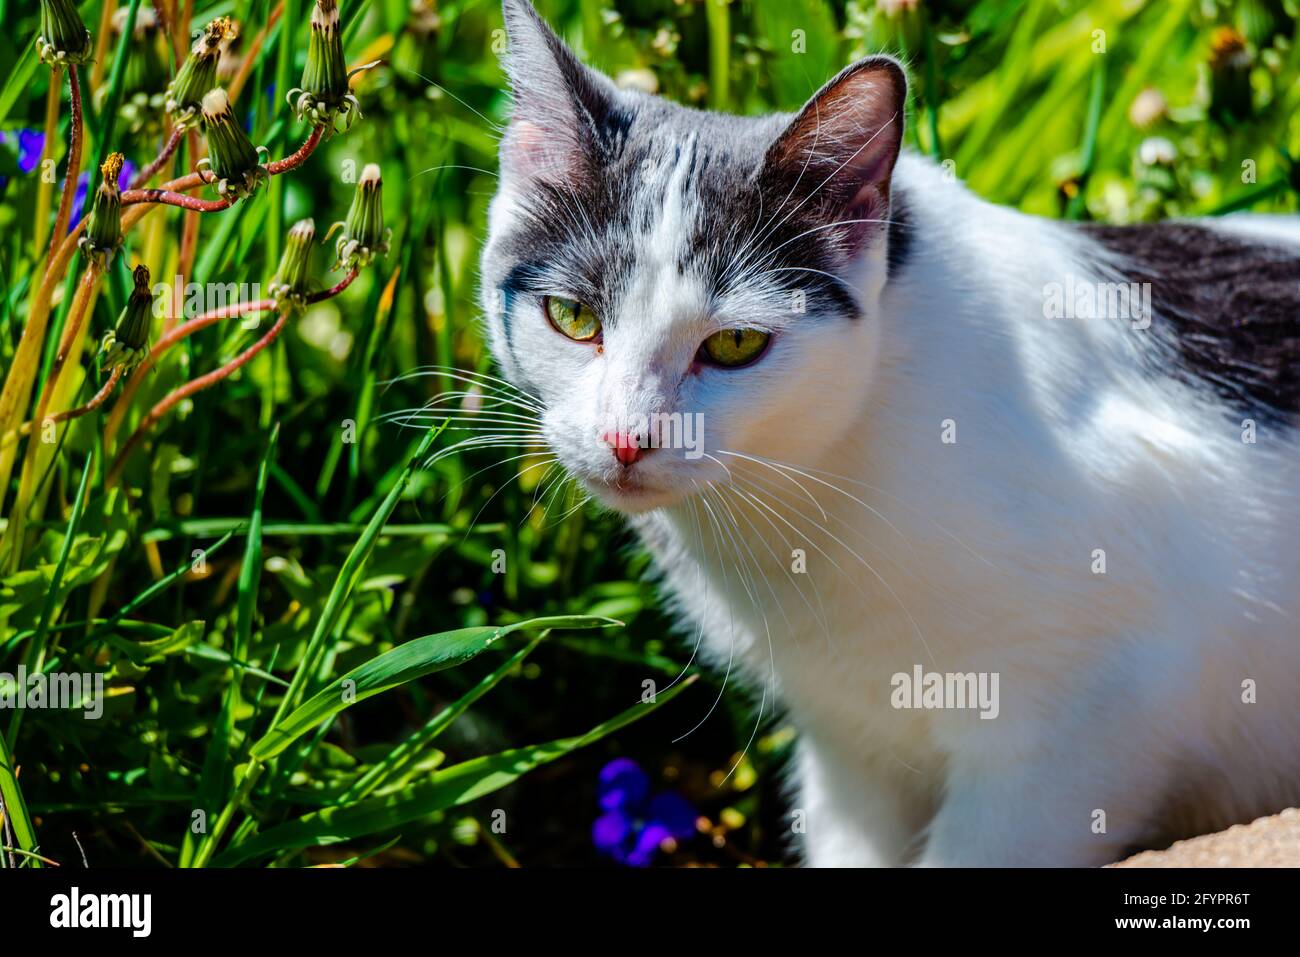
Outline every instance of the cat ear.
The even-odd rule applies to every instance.
[[[890,178],[901,147],[906,95],[906,76],[897,61],[887,56],[872,56],[851,65],[823,86],[792,120],[769,149],[764,159],[763,174],[773,179],[775,187],[791,191],[811,208],[838,219],[887,219]],[[871,231],[870,224],[864,224],[863,235]]]
[[[515,106],[501,146],[501,166],[507,175],[564,182],[583,174],[598,160],[602,145],[602,132],[607,129],[615,113],[616,89],[603,75],[586,67],[541,18],[528,0],[503,0],[503,10],[509,45],[507,65]]]

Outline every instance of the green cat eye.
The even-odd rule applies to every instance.
[[[591,341],[601,332],[601,325],[593,310],[586,304],[556,296],[547,296],[544,301],[545,312],[552,325],[565,336],[576,341]]]
[[[757,359],[764,351],[770,339],[770,333],[755,329],[726,329],[709,336],[700,347],[701,358],[715,365],[726,367],[736,367],[745,365]]]

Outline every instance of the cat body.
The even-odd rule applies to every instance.
[[[523,0],[506,0],[517,108],[502,146],[502,185],[493,205],[482,270],[491,344],[507,379],[538,402],[543,435],[579,484],[627,517],[655,558],[667,601],[693,624],[686,640],[717,672],[749,689],[763,715],[782,708],[800,732],[789,820],[811,865],[1100,865],[1141,847],[1278,810],[1300,800],[1300,390],[1295,383],[1300,301],[1300,220],[1246,217],[1137,234],[1050,222],[982,202],[930,161],[900,151],[903,73],[886,58],[863,60],[826,85],[799,114],[750,120],[689,110],[614,87],[578,63]],[[733,367],[712,366],[700,343],[740,326],[767,338],[759,357]],[[542,314],[551,295],[582,304],[601,321],[595,341],[566,339]],[[703,455],[660,445],[656,422],[679,413],[701,416]],[[608,438],[627,431],[638,444],[630,457]],[[1240,328],[1223,320],[1227,302],[1243,303]]]

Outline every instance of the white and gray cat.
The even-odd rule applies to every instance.
[[[492,351],[569,475],[601,502],[627,515],[656,560],[669,601],[690,623],[700,656],[750,688],[766,712],[782,707],[800,732],[790,822],[811,865],[1103,865],[1130,850],[1281,809],[1300,797],[1300,220],[1246,217],[1128,229],[1070,226],[983,203],[927,160],[901,152],[906,76],[893,59],[871,56],[833,77],[797,115],[745,118],[697,111],[615,85],[577,60],[525,0],[505,0],[515,110],[501,145],[501,176],[481,265]],[[703,426],[694,445],[672,440],[682,420]]]

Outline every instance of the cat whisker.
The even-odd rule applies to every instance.
[[[507,482],[501,484],[483,504],[475,514],[468,526],[462,541],[466,540],[483,513],[499,494],[511,483]],[[454,488],[458,488],[482,472],[498,468],[509,463],[532,457],[538,453],[529,452],[521,455],[511,457],[480,470],[467,477]],[[531,471],[544,465],[548,467],[558,461],[555,456],[543,458],[525,468],[516,471],[513,481],[517,481]]]
[[[808,499],[821,514],[824,520],[827,517],[825,511],[813,495],[800,483],[786,474],[774,461],[764,459],[729,450],[719,449],[719,454],[727,455],[768,467],[800,488]]]
[[[759,614],[762,619],[769,650],[769,687],[774,693],[776,666],[770,626],[762,604],[755,592],[753,576],[742,561],[737,570],[743,585],[746,577],[750,583],[745,589],[750,598],[751,605]],[[767,698],[767,689],[765,689],[756,714],[753,732],[732,767],[719,786],[725,783],[742,763],[757,734],[762,722]],[[720,508],[725,507],[731,518],[734,531],[725,529],[734,549],[738,538],[743,544],[744,538],[735,522],[735,515],[715,486],[716,502]],[[791,625],[780,600],[771,584],[762,573],[752,552],[745,543],[745,547],[754,565],[754,571],[763,578],[788,625]]]
[[[726,530],[729,540],[741,558],[740,570],[745,573],[752,587],[746,589],[752,605],[762,618],[769,649],[769,656],[774,674],[775,667],[770,626],[762,603],[755,593],[757,586],[754,578],[755,574],[764,582],[777,608],[798,644],[797,632],[789,618],[780,597],[767,576],[763,574],[762,568],[747,540],[740,530],[735,511],[722,492],[728,486],[714,485],[704,493],[713,492],[715,503],[720,509],[724,509],[731,521],[731,528]],[[748,570],[752,565],[752,573]]]
[[[772,249],[769,253],[772,255],[802,238],[818,232],[843,226],[862,224],[900,225],[891,220],[874,218],[861,218],[859,219],[847,219],[819,225],[806,230],[783,242]]]
[[[557,458],[543,473],[534,489],[531,506],[521,520],[518,527],[522,528],[526,521],[530,518],[540,505],[542,509],[542,519],[544,523],[548,513],[550,504],[554,501],[555,495],[564,484],[566,480],[566,474],[563,466]],[[558,464],[559,468],[553,477],[552,473]]]
[[[405,69],[397,68],[399,72],[406,74],[408,78],[414,76],[448,96],[482,120],[498,140],[504,133],[506,128],[496,123],[445,87],[419,72]]]
[[[439,422],[444,421],[461,425],[498,425],[506,427],[540,429],[540,424],[536,419],[502,410],[494,410],[483,412],[466,412],[462,409],[444,410],[434,406],[427,405],[414,409],[395,410],[376,417],[378,421],[416,420]]]
[[[825,609],[815,579],[810,579],[820,610],[814,608],[805,595],[801,584],[791,572],[782,558],[777,555],[768,542],[766,535],[762,534],[748,514],[753,508],[741,508],[740,513],[757,539],[767,550],[795,590],[813,618],[821,627],[828,645],[833,645]],[[765,513],[756,510],[757,515],[763,519],[777,536],[786,549],[790,551],[790,542]],[[721,490],[732,495],[745,504],[752,505],[741,490],[732,485],[718,485]],[[792,633],[797,638],[797,632],[792,628]]]
[[[683,734],[673,739],[671,743],[677,743],[688,737],[704,724],[716,709],[724,694],[729,680],[735,657],[735,628],[734,613],[728,604],[729,631],[728,660],[718,694],[706,713],[695,726]],[[719,569],[722,573],[725,587],[728,580],[725,563],[722,558],[719,533],[712,536]],[[707,501],[701,496],[696,496],[705,509],[710,528],[717,532],[719,527],[712,510]],[[700,484],[692,479],[698,492],[702,491]],[[703,539],[700,546],[704,546]]]
[[[809,466],[799,467],[811,475],[819,475],[857,486],[887,498],[916,515],[923,518],[970,555],[996,571],[1005,574],[998,566],[978,552],[931,516],[926,510],[912,505],[895,495],[861,480]],[[793,468],[786,463],[762,456],[754,456],[767,462]],[[822,483],[843,495],[848,495],[844,491],[828,483]],[[885,520],[883,515],[879,515],[880,519]]]
[[[758,464],[768,465],[775,471],[781,472],[788,470],[819,484],[849,499],[875,516],[896,534],[908,549],[914,551],[911,542],[891,521],[878,510],[860,498],[818,477],[810,472],[789,464],[761,456],[752,456],[728,450],[719,450],[720,454],[736,456]],[[824,520],[828,517],[825,511],[819,504],[818,508]]]
[[[485,435],[468,438],[438,451],[425,460],[424,465],[426,469],[431,467],[443,459],[469,449],[493,447],[506,447],[516,448],[534,441],[540,449],[543,444],[540,439],[527,436],[513,436]]]
[[[813,143],[805,158],[799,173],[787,194],[767,222],[763,223],[762,192],[759,191],[760,208],[753,228],[745,241],[732,257],[732,263],[745,262],[753,246],[754,236],[760,228],[767,229],[775,220],[785,206],[795,194],[809,168],[821,136],[821,126],[820,103],[814,102],[816,122]]]
[[[383,383],[385,390],[394,384],[416,378],[428,376],[444,377],[491,392],[504,399],[513,397],[517,402],[529,406],[540,413],[545,411],[541,400],[504,379],[490,374],[441,365],[427,365],[416,368]]]
[[[841,285],[855,298],[859,295],[859,290],[851,283],[843,278],[826,271],[808,267],[778,267],[769,269],[756,274],[755,278],[761,278],[773,274],[794,271],[816,274],[823,276]]]
[[[392,421],[413,419],[417,418],[430,421],[447,421],[463,423],[497,424],[511,426],[537,428],[541,425],[534,417],[523,415],[505,410],[467,411],[462,408],[445,409],[439,408],[437,403],[423,405],[425,406],[390,411],[376,417],[376,421]]]
[[[690,657],[677,676],[662,690],[666,691],[678,683],[688,672],[697,655],[702,642],[704,629],[704,616],[699,616],[695,638]],[[696,534],[696,540],[703,546],[703,536],[694,497],[685,500],[690,509]],[[705,602],[707,604],[709,597],[708,579],[704,573],[703,563],[697,563],[697,587],[703,588]]]
[[[895,590],[865,558],[826,527],[815,522],[810,522],[816,529],[826,535],[858,561],[880,584],[899,606],[933,664],[935,659],[919,626],[912,614]],[[765,507],[829,561],[864,597],[871,599],[870,595],[857,580],[848,574],[820,545],[765,504],[760,502]],[[737,482],[746,483],[744,477],[738,477]]]
[[[444,165],[434,166],[418,171],[409,178],[407,182],[412,181],[420,176],[435,172],[451,169],[457,169],[477,172],[495,177],[499,176],[498,172],[477,167],[458,164],[442,164]]]
[[[896,113],[890,120],[883,124],[847,159],[842,163],[831,173],[779,222],[768,229],[758,242],[763,241],[784,224],[810,201],[863,151],[868,148],[883,131],[893,125],[898,118]]]
[[[748,486],[756,491],[761,487],[781,505],[789,510],[792,514],[805,521],[816,524],[815,519],[799,510],[796,496],[789,494],[772,480],[757,474],[745,473]],[[867,547],[878,553],[881,558],[895,568],[901,570],[906,567],[897,562],[890,551],[882,547],[854,523],[841,516],[833,510],[826,513],[825,519],[836,524],[858,539]]]

